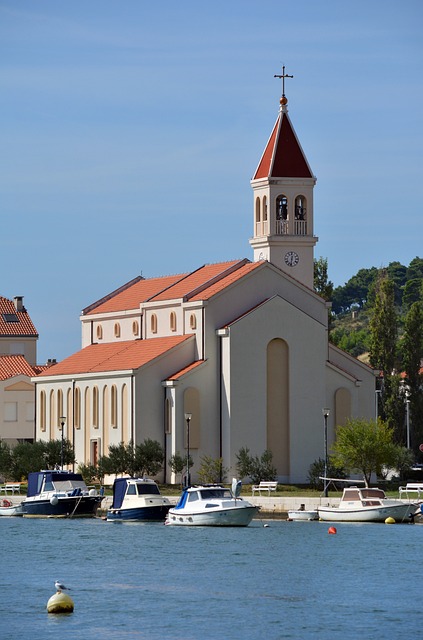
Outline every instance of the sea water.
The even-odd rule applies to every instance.
[[[0,519],[1,549],[0,600],[0,640],[96,640],[103,639],[192,640],[223,639],[233,640],[314,639],[342,640],[371,638],[420,637],[422,632],[420,563],[423,534],[423,525],[347,524],[336,523],[336,535],[328,534],[330,523],[255,520],[246,528],[171,527],[156,523],[108,523],[102,520],[4,518]],[[75,606],[73,614],[47,614],[46,604],[55,591],[54,583],[57,578],[69,587]]]

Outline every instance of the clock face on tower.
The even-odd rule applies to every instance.
[[[297,265],[299,262],[299,256],[296,252],[292,251],[288,251],[285,255],[284,259],[287,266],[293,267]]]

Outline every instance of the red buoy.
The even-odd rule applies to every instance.
[[[329,526],[328,533],[331,534],[335,534],[337,533],[337,529],[335,527],[331,526],[330,528]]]

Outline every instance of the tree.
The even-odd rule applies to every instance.
[[[271,481],[276,479],[276,468],[273,466],[272,461],[273,456],[270,450],[265,450],[261,456],[262,457],[250,455],[248,448],[242,447],[236,456],[237,458],[237,472],[240,478],[249,477],[252,483],[257,484],[261,481]]]
[[[423,303],[419,302],[415,302],[411,307],[405,319],[404,326],[404,334],[400,346],[404,369],[406,377],[405,381],[409,392],[411,415],[413,428],[410,432],[412,436],[411,440],[411,444],[416,452],[419,444],[423,442],[423,377],[421,371],[421,364],[423,357]]]
[[[202,456],[200,468],[198,474],[199,479],[201,483],[216,483],[214,484],[225,482],[228,471],[223,465],[223,459],[221,458],[214,459],[211,457],[206,455]]]
[[[383,371],[385,375],[389,375],[394,368],[395,360],[397,333],[397,319],[394,302],[394,284],[383,274],[380,275],[376,289],[376,295],[374,307],[370,322],[370,361],[372,366]]]
[[[4,479],[8,479],[10,475],[12,466],[12,458],[10,446],[5,443],[4,441],[0,440],[0,474]]]
[[[15,481],[19,481],[27,477],[30,472],[38,471],[41,469],[53,469],[61,464],[62,440],[53,440],[51,441],[38,441],[33,443],[27,442],[20,443],[11,450],[11,466],[10,473]],[[67,440],[63,440],[63,460],[65,465],[74,463],[75,459],[72,444]]]
[[[311,488],[322,490],[324,489],[324,482],[321,478],[325,476],[325,459],[319,458],[310,465],[308,476],[308,481]],[[342,479],[346,478],[346,474],[343,468],[335,465],[331,459],[328,459],[327,472],[328,477],[333,478]]]
[[[182,473],[186,466],[186,460],[187,460],[186,456],[182,456],[178,451],[173,455],[169,458],[168,463],[173,473],[177,475],[182,474]],[[189,465],[191,470],[193,465],[193,461],[190,455],[189,457]]]
[[[147,439],[141,444],[140,444],[135,447],[134,463],[134,474],[142,476],[147,475],[156,476],[163,466],[164,456],[164,452],[163,448],[158,441]]]
[[[332,282],[328,278],[328,262],[326,258],[320,257],[319,259],[314,261],[314,288],[317,293],[322,296],[325,300],[330,301],[332,298],[334,286]]]
[[[132,476],[134,475],[134,449],[132,441],[131,441],[126,445],[122,442],[117,445],[109,445],[109,453],[107,457],[105,456],[102,457],[102,463],[103,467],[106,471],[105,472],[109,474],[121,475],[128,474]]]
[[[371,475],[380,471],[384,466],[393,467],[399,457],[398,446],[393,443],[394,430],[381,420],[350,419],[345,426],[337,426],[336,440],[333,446],[334,453],[331,457],[333,464],[341,466],[350,472],[362,472],[367,487],[371,480]]]

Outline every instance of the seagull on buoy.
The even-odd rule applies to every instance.
[[[56,579],[55,586],[56,590],[59,592],[65,591],[66,590],[70,590],[70,588],[66,587],[64,584],[57,580]]]

